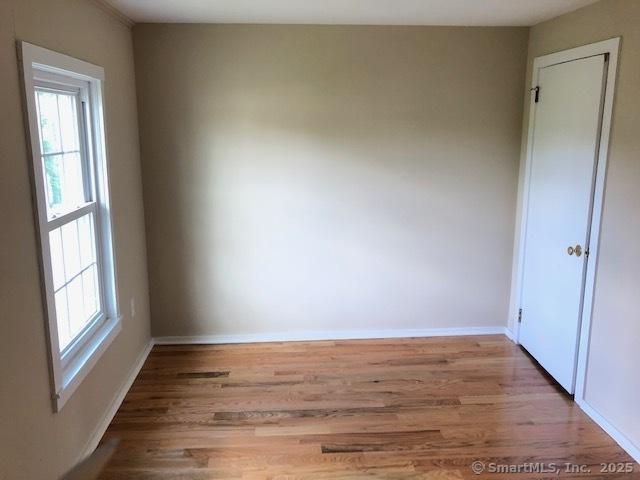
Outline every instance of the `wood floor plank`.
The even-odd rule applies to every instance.
[[[237,345],[171,345],[154,347],[104,437],[121,439],[119,448],[102,475],[102,480],[316,479],[508,479],[569,478],[640,478],[640,467],[578,407],[528,355],[502,335],[306,342],[283,342]],[[632,473],[602,473],[600,463],[632,464]],[[555,465],[564,468],[565,464],[582,466],[580,471],[540,472],[542,466]],[[517,466],[525,471],[498,473],[489,471],[490,465]],[[483,462],[484,471],[477,474],[472,469],[473,462]],[[525,470],[537,465],[538,471]]]

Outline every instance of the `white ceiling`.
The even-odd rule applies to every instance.
[[[105,0],[135,22],[188,23],[271,23],[294,24],[358,24],[381,25],[454,25],[477,26],[529,26],[590,4],[598,0]]]

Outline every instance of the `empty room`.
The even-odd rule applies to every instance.
[[[423,479],[640,479],[640,250],[635,246],[640,232],[640,0],[0,0],[0,438],[0,480]]]

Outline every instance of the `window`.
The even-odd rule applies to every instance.
[[[32,176],[35,193],[35,213],[40,240],[42,280],[50,349],[54,410],[59,410],[64,404],[121,329],[120,318],[118,314],[108,189],[102,106],[103,68],[21,41],[20,48],[32,160]]]

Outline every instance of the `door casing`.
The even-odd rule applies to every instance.
[[[599,147],[598,151],[589,243],[589,260],[586,266],[586,275],[584,291],[576,373],[575,399],[582,407],[584,403],[585,383],[588,365],[588,356],[595,285],[597,271],[600,236],[609,144],[620,43],[619,37],[534,58],[532,78],[530,88],[537,87],[540,69],[549,66],[593,56],[607,54],[609,63],[606,78]],[[534,120],[536,111],[535,93],[532,89],[531,93],[525,155],[521,164],[518,194],[517,227],[515,239],[513,276],[508,324],[515,342],[519,344],[520,325],[518,319],[521,301],[524,268],[526,227],[527,223],[528,197],[532,161]]]

